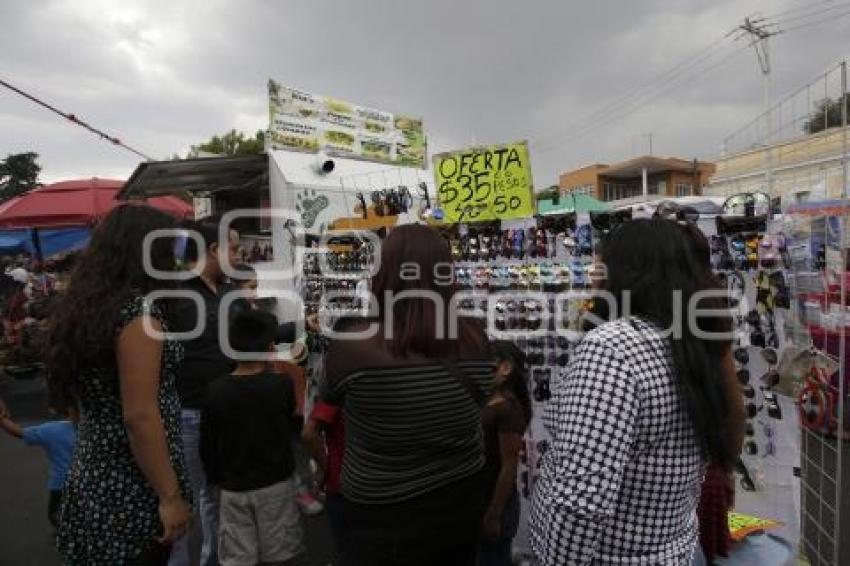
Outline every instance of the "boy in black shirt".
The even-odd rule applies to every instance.
[[[201,456],[208,480],[220,488],[219,560],[222,566],[263,563],[298,564],[303,560],[302,531],[298,509],[295,503],[294,460],[291,442],[291,421],[295,408],[293,384],[287,377],[267,372],[267,361],[239,361],[234,372],[211,383],[207,390],[201,421]],[[230,325],[230,344],[239,353],[272,352],[277,325],[275,317],[265,312],[250,310],[235,315]]]

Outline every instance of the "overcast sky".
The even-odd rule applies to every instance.
[[[0,3],[0,77],[86,120],[155,158],[166,158],[231,127],[251,132],[267,126],[266,79],[369,106],[423,117],[431,151],[455,149],[470,144],[530,140],[536,187],[555,183],[558,173],[587,163],[617,161],[648,150],[645,133],[653,132],[654,154],[707,158],[717,156],[723,137],[757,115],[762,107],[762,83],[754,53],[746,48],[731,56],[745,41],[721,43],[693,66],[695,76],[675,75],[681,85],[622,118],[608,110],[601,120],[587,120],[594,112],[711,44],[753,12],[771,15],[813,4],[813,9],[834,8],[827,16],[850,12],[839,0],[702,0],[484,1],[440,0],[238,1],[37,0]],[[30,150],[40,154],[44,181],[93,176],[127,178],[140,160],[10,92],[0,89],[0,156]],[[775,93],[787,93],[850,53],[850,15],[776,37],[772,41]],[[784,25],[824,19],[822,15]]]

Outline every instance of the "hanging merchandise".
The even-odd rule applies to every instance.
[[[776,363],[775,393],[791,394],[796,402],[794,417],[799,424],[801,436],[799,530],[800,539],[799,554],[807,563],[818,566],[850,563],[850,540],[846,535],[846,525],[850,523],[850,499],[845,496],[850,481],[850,423],[845,409],[849,389],[846,367],[849,334],[846,219],[850,213],[850,201],[830,201],[795,205],[787,209],[780,226],[784,234],[785,258],[790,268],[783,281],[772,275],[770,285],[778,291],[773,303],[788,305],[783,330],[788,342],[785,350],[767,360]]]
[[[539,474],[542,455],[548,450],[550,439],[541,419],[559,383],[563,379],[579,334],[582,315],[590,306],[588,293],[592,271],[593,234],[590,224],[577,226],[577,215],[571,213],[533,218],[458,223],[445,226],[443,232],[454,261],[455,284],[461,295],[458,305],[463,313],[485,319],[489,338],[512,341],[525,353],[528,366],[528,389],[533,403],[533,417],[523,440],[517,477],[522,511],[518,536],[514,540],[514,551],[530,557],[525,531],[532,492]]]

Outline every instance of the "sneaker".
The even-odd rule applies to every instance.
[[[308,516],[313,516],[321,513],[324,509],[323,505],[311,494],[308,492],[302,492],[295,496],[295,501],[302,513]]]

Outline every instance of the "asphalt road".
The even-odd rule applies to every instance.
[[[0,566],[59,566],[60,562],[53,545],[53,534],[47,518],[47,459],[40,449],[27,447],[20,441],[11,437],[0,431]],[[43,384],[40,379],[24,380],[12,380],[0,374],[0,398],[4,399],[17,422],[23,425],[36,424],[50,418],[45,405],[46,396]],[[333,547],[324,513],[305,520],[306,544],[312,565],[325,566],[333,563]]]

